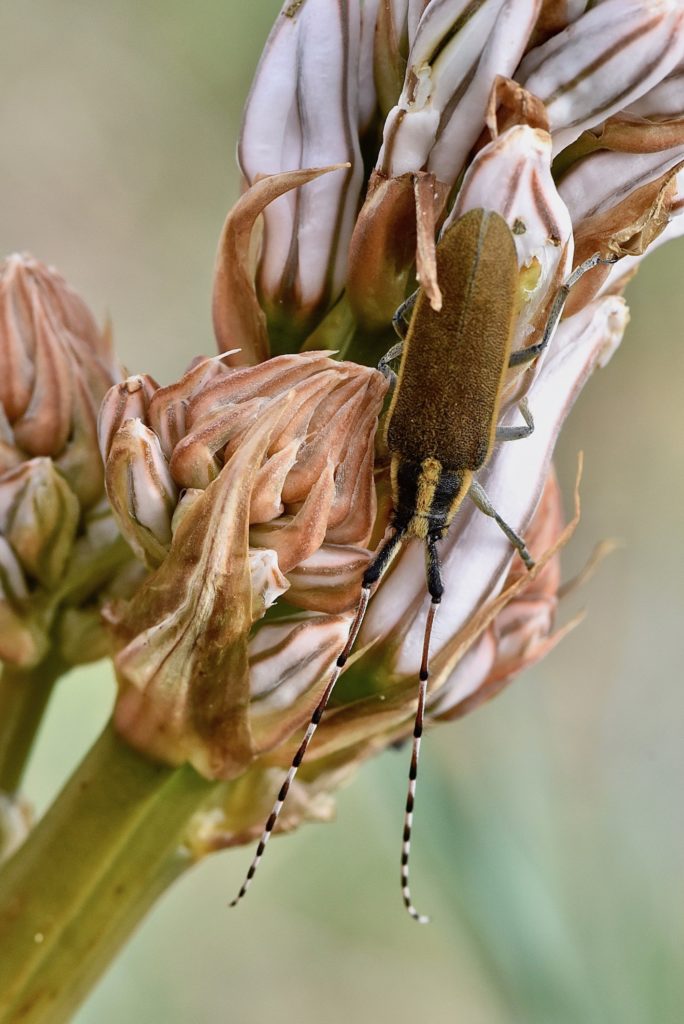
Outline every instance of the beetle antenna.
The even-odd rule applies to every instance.
[[[237,895],[229,904],[233,908],[246,894],[278,819],[289,790],[306,753],[327,705],[336,683],[348,659],[363,621],[370,598],[400,547],[404,536],[404,529],[398,529],[382,546],[371,562],[363,576],[360,598],[349,631],[345,645],[336,662],[327,685],[313,713],[303,738],[280,789],[263,831],[244,881]]]
[[[401,885],[404,904],[410,916],[420,924],[429,923],[430,917],[419,913],[413,904],[409,885],[409,867],[415,796],[429,674],[429,656],[430,642],[434,620],[443,592],[443,586],[435,537],[428,535],[426,548],[427,560],[426,571],[428,588],[431,598],[424,635],[422,656],[419,677],[418,703],[414,724],[411,759],[409,773],[408,789],[405,809],[401,861]]]

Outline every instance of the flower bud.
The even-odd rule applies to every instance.
[[[70,608],[72,624],[77,611],[95,613],[98,589],[113,579],[128,557],[116,530],[101,529],[104,480],[96,433],[97,410],[102,396],[118,377],[108,332],[100,333],[88,308],[55,271],[28,257],[14,255],[0,264],[0,360],[4,369],[0,382],[0,542],[3,576],[0,598],[0,658],[19,667],[30,667],[42,659],[52,643],[66,642],[62,617]],[[111,512],[103,515],[112,524]]]
[[[359,0],[339,5],[335,0],[309,0],[304,5],[286,2],[274,27],[257,70],[245,111],[238,153],[241,169],[249,185],[253,185],[262,177],[300,168],[347,164],[350,169],[313,181],[297,192],[281,196],[264,210],[264,238],[258,266],[257,289],[273,332],[304,334],[339,296],[344,284],[348,244],[356,212],[363,172],[359,140],[359,121],[374,105],[374,98],[359,100],[359,58],[363,9]],[[362,79],[365,89],[372,85],[368,75]]]
[[[127,419],[113,436],[107,455],[106,470],[106,486],[112,508],[124,536],[138,558],[150,567],[158,565],[164,558],[171,541],[171,520],[178,496],[178,490],[171,476],[157,436],[139,419]]]
[[[95,442],[95,426],[99,401],[117,375],[108,335],[99,331],[88,309],[57,273],[29,257],[13,255],[0,266],[0,360],[4,369],[0,383],[0,400],[12,442],[7,435],[1,451],[0,472],[36,456],[49,456],[64,474],[82,505],[87,506],[98,500],[103,493],[102,474]]]
[[[521,64],[516,78],[545,103],[554,139],[554,152],[558,152],[574,141],[584,129],[599,123],[645,94],[669,73],[681,59],[684,51],[684,13],[678,0],[605,0],[584,14],[566,29],[529,53]]]
[[[561,183],[560,192],[573,218],[576,248],[575,262],[579,263],[597,251],[605,255],[636,256],[642,255],[667,226],[681,200],[679,173],[684,165],[684,140],[682,145],[660,151],[630,154],[622,151],[603,151],[595,152],[571,167]],[[622,276],[624,269],[619,267],[599,267],[579,283],[569,300],[567,308],[568,314],[574,312],[593,297],[603,285],[610,288],[610,282]]]
[[[432,0],[422,15],[410,50],[403,91],[395,108],[388,116],[377,168],[385,176],[394,177],[426,169],[439,181],[452,185],[456,179],[470,150],[480,134],[493,82],[497,75],[511,77],[521,57],[539,9],[539,0],[487,0],[477,5],[449,0]]]
[[[0,531],[21,564],[23,570],[47,590],[53,589],[62,578],[72,551],[80,517],[80,509],[77,497],[49,458],[35,458],[0,476]]]

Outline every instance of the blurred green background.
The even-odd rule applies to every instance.
[[[398,889],[399,840],[407,767],[405,754],[388,754],[367,768],[340,798],[337,824],[307,829],[275,844],[250,900],[235,913],[226,909],[252,854],[244,849],[205,862],[165,896],[77,1017],[78,1024],[300,1021],[346,1022],[386,1016],[401,1024],[423,1019],[474,1024],[678,1024],[684,1019],[682,746],[683,486],[684,243],[655,252],[629,290],[633,318],[624,345],[609,367],[590,382],[559,445],[561,476],[569,495],[578,448],[586,451],[582,523],[564,562],[568,576],[581,565],[596,540],[614,536],[624,543],[564,612],[564,617],[586,604],[589,618],[544,663],[471,718],[429,734],[421,775],[413,872],[416,903],[434,916],[430,928],[417,928],[404,915]],[[149,371],[166,383],[198,352],[212,353],[209,301],[215,244],[225,212],[237,194],[234,148],[240,112],[259,53],[279,5],[273,0],[229,1],[7,0],[0,6],[2,250],[26,249],[57,266],[100,315],[112,314],[119,353],[131,371]],[[75,673],[60,686],[27,781],[30,795],[42,809],[106,718],[113,688],[103,668]]]

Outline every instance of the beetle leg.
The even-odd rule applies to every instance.
[[[418,296],[419,290],[417,289],[403,301],[395,312],[392,319],[392,323],[395,330],[399,337],[403,340],[406,336],[408,329],[408,321]]]
[[[486,515],[494,519],[497,524],[519,553],[529,571],[534,567],[535,563],[528,550],[524,540],[502,518],[493,507],[486,493],[479,483],[473,481],[467,494],[478,508]]]
[[[533,417],[526,398],[522,398],[518,404],[519,410],[525,422],[526,426],[508,426],[498,427],[496,431],[495,440],[497,443],[527,438],[533,433],[535,425]]]
[[[600,253],[595,253],[576,268],[560,288],[555,297],[542,339],[539,343],[512,353],[509,360],[509,368],[526,364],[537,358],[546,348],[555,330],[572,287],[577,283],[586,272],[599,265],[612,265],[620,258],[616,255],[605,257],[601,256]]]
[[[397,379],[396,373],[390,368],[389,364],[401,356],[403,349],[404,342],[402,340],[390,348],[382,357],[378,363],[378,368],[390,382],[392,388],[396,385]]]

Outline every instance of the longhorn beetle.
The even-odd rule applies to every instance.
[[[429,673],[429,646],[434,618],[444,590],[436,542],[444,538],[464,498],[468,495],[482,512],[493,518],[519,553],[529,570],[535,565],[522,538],[502,519],[473,475],[489,461],[495,443],[529,437],[535,425],[524,398],[518,405],[525,425],[497,427],[506,370],[533,361],[544,351],[553,333],[570,290],[584,273],[601,263],[614,263],[618,257],[594,255],[577,267],[557,293],[540,343],[510,353],[518,306],[519,268],[513,235],[506,221],[498,213],[476,208],[465,214],[444,232],[437,246],[437,272],[443,299],[442,311],[433,311],[424,292],[417,291],[398,308],[392,322],[402,340],[381,359],[378,368],[396,384],[385,425],[386,441],[391,458],[392,531],[364,572],[359,601],[346,642],[281,787],[241,889],[230,905],[235,906],[247,891],[275,825],[288,792],[358,635],[370,598],[403,543],[415,538],[425,543],[427,588],[431,601],[424,636],[404,824],[401,867],[403,901],[409,914],[421,924],[429,920],[413,906],[409,885],[409,860],[415,791]],[[388,366],[401,356],[398,377]]]

